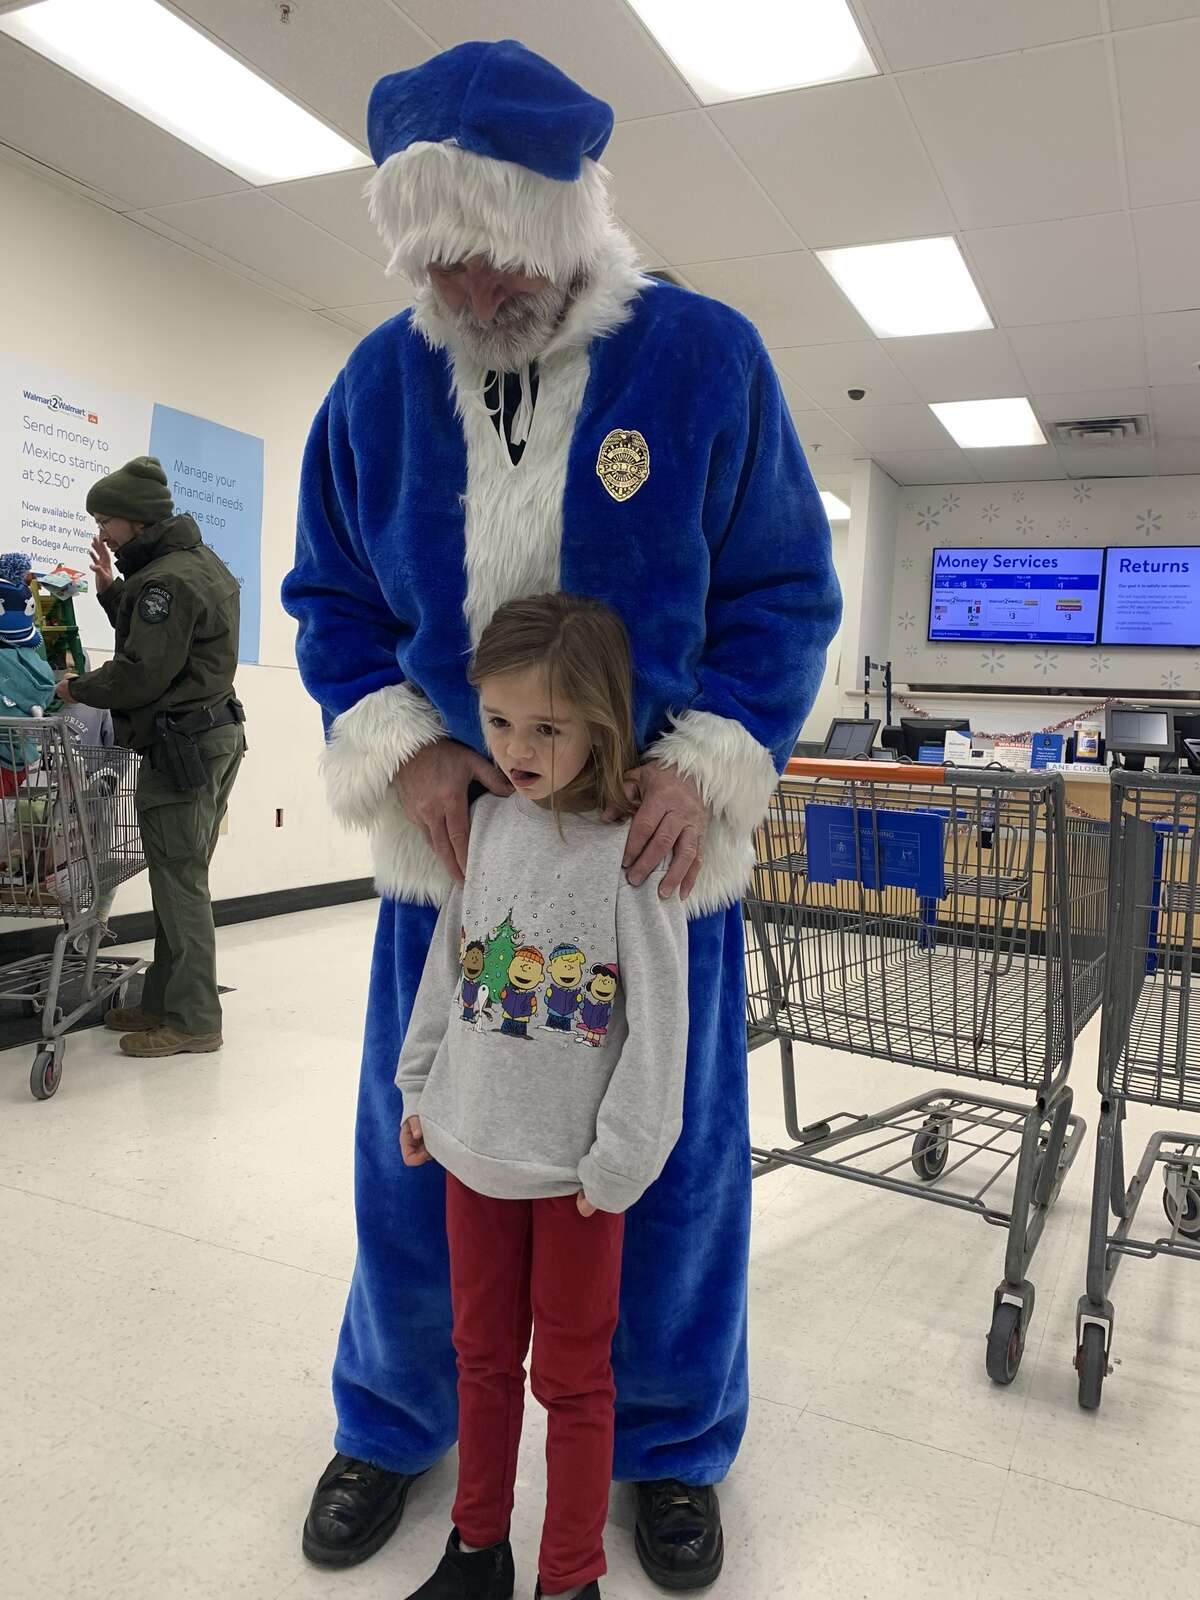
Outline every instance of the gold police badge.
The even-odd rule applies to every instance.
[[[614,429],[606,437],[601,445],[598,456],[596,470],[605,489],[616,501],[623,502],[632,497],[648,478],[650,469],[650,455],[647,441],[638,430]]]

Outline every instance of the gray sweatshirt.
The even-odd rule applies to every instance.
[[[474,805],[465,888],[455,888],[440,913],[399,1061],[404,1119],[419,1114],[428,1152],[464,1184],[493,1198],[532,1199],[582,1192],[601,1210],[620,1213],[635,1202],[661,1171],[680,1131],[687,1041],[687,936],[684,910],[676,896],[664,902],[658,894],[661,872],[634,890],[621,870],[628,825],[605,825],[595,814],[554,816],[521,795],[503,799],[487,795]]]

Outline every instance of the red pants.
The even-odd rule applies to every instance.
[[[496,1200],[479,1195],[447,1175],[447,1216],[459,1399],[459,1479],[453,1519],[465,1543],[482,1549],[507,1538],[513,1502],[524,1402],[525,1358],[533,1331],[532,1390],[548,1414],[546,1513],[539,1562],[542,1587],[554,1595],[599,1577],[606,1571],[603,1542],[612,1470],[614,1388],[610,1350],[618,1316],[623,1217],[601,1212],[581,1218],[574,1195],[535,1201]]]

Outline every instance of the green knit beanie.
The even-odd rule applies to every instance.
[[[87,514],[121,518],[137,523],[154,524],[172,516],[174,509],[166,475],[158,458],[142,456],[129,461],[119,470],[96,481],[88,492],[86,506]]]

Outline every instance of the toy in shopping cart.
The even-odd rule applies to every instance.
[[[1008,1231],[1003,1278],[994,1293],[985,1369],[998,1384],[1010,1384],[1019,1368],[1035,1298],[1028,1272],[1049,1212],[1085,1133],[1067,1079],[1075,1035],[1098,1005],[1106,913],[1103,824],[1066,818],[1062,777],[924,767],[794,760],[757,832],[753,888],[746,901],[750,1044],[781,1043],[785,1116],[793,1147],[753,1150],[756,1177],[794,1165],[966,1211]],[[983,1093],[936,1089],[866,1116],[844,1113],[801,1125],[794,1046],[797,1040],[1031,1092],[1032,1104]]]
[[[0,804],[0,916],[59,922],[53,950],[0,967],[0,998],[18,1002],[41,1020],[41,1037],[30,1075],[31,1090],[36,1099],[49,1099],[59,1088],[68,1030],[99,1005],[123,1005],[129,979],[146,966],[141,959],[99,953],[104,929],[103,910],[116,886],[145,867],[135,808],[137,757],[133,751],[77,745],[59,718],[35,720],[0,719],[0,748],[15,739],[36,749],[23,788]],[[67,987],[74,991],[69,1012],[62,1002]]]
[[[49,572],[30,576],[30,588],[33,598],[35,620],[43,636],[48,661],[59,673],[69,670],[81,674],[87,671],[87,658],[81,642],[74,606],[76,597],[89,591],[89,580],[83,572],[59,564]]]
[[[1134,1177],[1125,1183],[1124,1126],[1128,1104],[1140,1104],[1177,1112],[1200,1113],[1200,778],[1163,776],[1117,771],[1112,776],[1111,838],[1112,932],[1104,985],[1098,1080],[1101,1099],[1090,1219],[1086,1290],[1077,1305],[1075,1353],[1079,1404],[1085,1409],[1099,1409],[1105,1379],[1110,1375],[1115,1314],[1110,1291],[1125,1255],[1149,1260],[1161,1254],[1200,1260],[1200,1131],[1157,1131],[1150,1136]],[[1158,1170],[1162,1173],[1161,1198],[1170,1232],[1134,1231],[1141,1205]]]

